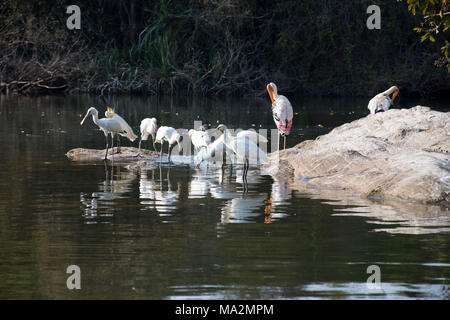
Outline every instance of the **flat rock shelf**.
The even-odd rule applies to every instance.
[[[159,152],[143,149],[139,152],[139,148],[129,147],[121,147],[121,152],[117,154],[117,150],[118,149],[114,148],[114,154],[110,148],[108,155],[108,161],[112,161],[114,157],[114,162],[128,164],[131,162],[147,163],[159,160]],[[94,149],[76,148],[68,151],[66,155],[71,161],[76,162],[102,162],[104,159],[106,149]]]

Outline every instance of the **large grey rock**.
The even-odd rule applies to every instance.
[[[433,111],[427,107],[418,106],[410,109],[392,109],[388,111],[371,115],[336,128],[329,133],[312,140],[305,141],[292,148],[271,154],[269,163],[265,170],[279,179],[302,179],[307,187],[316,187],[351,190],[361,196],[412,200],[424,202],[450,202],[450,113]]]

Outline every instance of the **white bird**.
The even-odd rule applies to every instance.
[[[395,86],[393,86],[384,92],[378,94],[369,101],[368,108],[370,110],[370,114],[374,114],[378,111],[387,111],[392,104],[393,106],[393,102],[399,92],[399,89]],[[392,95],[392,100],[390,97],[391,93]]]
[[[217,127],[218,131],[223,134],[223,142],[230,151],[239,159],[243,160],[244,162],[243,178],[245,181],[247,176],[249,165],[249,161],[256,162],[261,162],[263,163],[267,161],[266,153],[262,150],[253,142],[245,136],[241,137],[233,137],[225,125],[221,124]]]
[[[118,122],[122,129],[122,133],[118,134],[127,138],[132,142],[134,142],[137,137],[134,133],[132,129],[126,121],[112,109],[107,105],[107,111],[105,111],[105,115],[107,118],[114,119]],[[120,140],[118,135],[118,148],[117,152],[120,153]]]
[[[152,137],[154,150],[156,150],[155,143],[155,136],[158,129],[157,125],[157,121],[154,117],[152,118],[146,118],[142,120],[140,126],[141,136],[139,144],[139,151],[140,153],[141,146],[141,142],[143,139],[145,142],[150,134]]]
[[[197,151],[201,148],[206,147],[212,143],[215,139],[215,137],[210,135],[207,131],[204,130],[206,129],[203,125],[200,130],[189,129],[188,134],[195,149]]]
[[[280,135],[284,137],[284,150],[286,146],[286,136],[289,135],[292,125],[293,113],[293,109],[291,104],[287,98],[282,95],[278,95],[276,85],[272,82],[267,85],[267,90],[269,94],[270,98],[272,102],[272,108],[273,118],[276,125],[278,129],[278,150],[279,148],[279,141]]]
[[[174,128],[165,126],[161,126],[157,131],[154,143],[161,143],[160,159],[162,159],[162,156],[163,142],[166,141],[169,143],[168,152],[168,159],[170,163],[171,153],[171,152],[176,143],[177,143],[179,148],[179,152],[182,152],[183,150],[181,143],[183,139],[183,138]]]
[[[248,137],[250,141],[251,141],[256,144],[261,143],[267,143],[268,141],[265,137],[260,134],[259,134],[254,130],[242,130],[238,132],[237,132],[235,136],[239,138],[240,137],[245,138],[243,137]]]
[[[112,149],[113,145],[114,135],[124,133],[122,127],[119,122],[118,118],[115,117],[111,118],[106,118],[98,119],[98,111],[95,107],[90,107],[87,112],[80,124],[83,125],[83,124],[90,114],[92,114],[93,122],[104,132],[106,141],[106,151],[104,160],[107,161],[108,147],[109,149],[108,142],[108,134],[111,134],[112,139]]]
[[[196,156],[195,157],[197,163],[196,168],[198,169],[200,165],[203,161],[208,161],[208,160],[216,158],[216,156],[219,156],[225,147],[224,141],[224,137],[222,134],[220,137],[205,147],[200,149]]]

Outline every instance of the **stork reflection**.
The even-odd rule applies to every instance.
[[[269,199],[265,201],[264,213],[265,217],[265,223],[269,223],[273,221],[273,219],[281,218],[286,215],[285,211],[279,209],[281,206],[289,204],[289,201],[292,197],[292,193],[288,183],[283,181],[281,181],[274,179],[271,188],[271,195]]]

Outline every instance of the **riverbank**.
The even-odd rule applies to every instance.
[[[89,1],[80,6],[82,22],[79,30],[69,30],[66,25],[66,1],[59,0],[36,5],[31,2],[9,1],[0,6],[0,18],[4,25],[0,38],[0,92],[14,92],[24,94],[57,92],[123,93],[130,94],[143,93],[157,95],[216,95],[231,94],[264,96],[266,83],[274,81],[282,93],[321,96],[356,96],[371,97],[395,83],[400,88],[402,95],[417,95],[433,97],[450,95],[450,76],[442,59],[441,48],[446,35],[440,34],[435,43],[420,43],[420,36],[412,29],[421,24],[420,16],[411,16],[405,3],[382,1],[383,12],[389,12],[389,19],[380,30],[369,30],[365,24],[367,2],[323,2],[312,1],[272,3],[265,4],[241,1],[202,1],[170,3],[166,1],[148,2],[142,1],[94,3]]]

